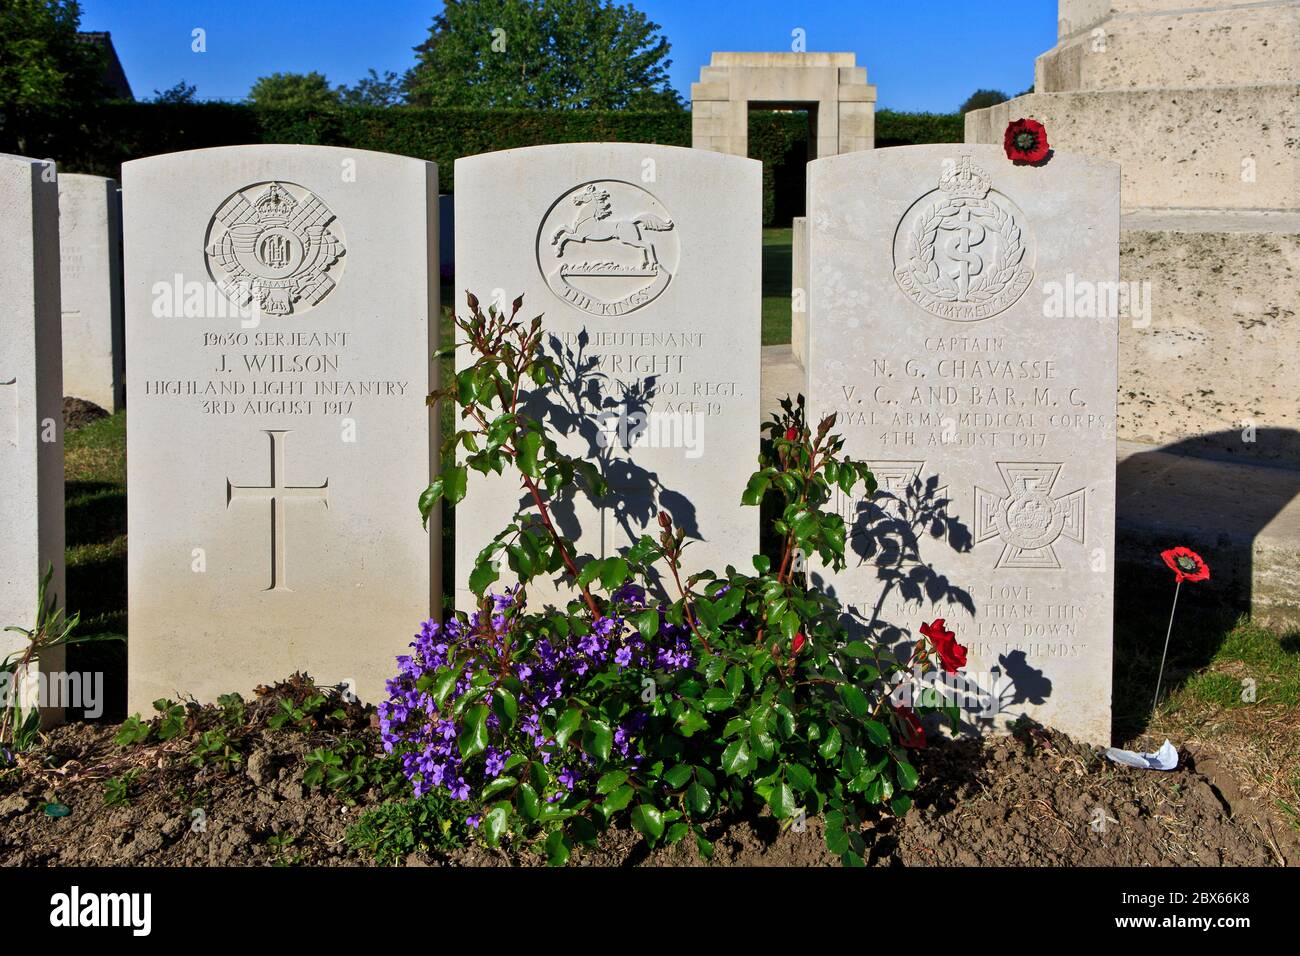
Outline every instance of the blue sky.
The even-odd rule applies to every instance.
[[[713,50],[789,51],[794,28],[806,30],[807,51],[853,51],[878,89],[878,108],[950,111],[976,88],[997,88],[1013,96],[1032,84],[1034,58],[1054,45],[1057,0],[824,0],[808,3],[785,0],[635,0],[634,5],[661,25],[672,46],[672,82],[684,97]],[[415,61],[411,48],[425,38],[432,17],[441,7],[439,0],[82,0],[84,30],[110,30],[137,98],[147,98],[183,79],[197,86],[203,99],[241,99],[258,76],[279,71],[322,71],[332,83],[353,83],[370,68],[403,72]],[[206,30],[207,53],[191,51],[191,30]]]

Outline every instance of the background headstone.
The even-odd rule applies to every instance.
[[[58,188],[53,163],[0,154],[0,338],[0,471],[4,484],[0,504],[0,626],[34,626],[39,583],[47,567],[54,567],[49,594],[65,607],[64,542],[64,473],[62,439],[59,279]],[[25,646],[24,636],[0,630],[0,659]],[[44,672],[63,669],[63,649],[48,651],[40,665]],[[22,693],[29,707],[34,701],[34,674],[27,674]],[[53,707],[44,714],[47,722],[60,716]]]
[[[114,180],[96,176],[63,173],[59,178],[64,394],[89,401],[112,413],[121,409],[124,403],[124,331],[122,290],[120,189]]]
[[[1093,743],[1109,743],[1112,658],[1117,321],[1110,300],[1118,278],[1119,168],[1112,163],[1059,153],[1039,167],[1014,166],[996,146],[932,145],[881,150],[816,161],[809,169],[811,421],[834,410],[849,455],[871,462],[881,489],[872,500],[838,502],[850,530],[848,571],[820,577],[852,608],[859,625],[888,640],[911,641],[922,623],[941,617],[968,649],[971,701],[967,720],[1003,724],[1022,714]]]
[[[793,217],[792,224],[791,344],[794,357],[801,367],[806,367],[808,327],[807,313],[808,295],[808,262],[807,217]]]
[[[438,533],[422,529],[414,502],[429,479],[436,435],[424,398],[432,383],[432,322],[438,314],[436,167],[432,163],[368,151],[287,145],[235,147],[169,154],[128,163],[123,167],[130,420],[128,436],[129,620],[129,708],[147,712],[152,699],[188,693],[203,701],[305,670],[323,686],[348,682],[363,700],[381,696],[397,655],[438,600]]]
[[[654,518],[662,507],[695,542],[685,554],[691,569],[746,560],[758,546],[758,512],[739,503],[758,450],[761,273],[761,163],[744,158],[666,146],[634,144],[567,144],[488,153],[456,161],[456,310],[463,311],[465,289],[507,308],[517,294],[524,293],[523,317],[541,316],[567,380],[562,388],[548,390],[549,420],[569,453],[597,462],[610,482],[610,498],[598,508],[583,494],[555,509],[556,522],[584,556],[613,556],[645,532],[658,536]],[[465,583],[477,555],[510,520],[521,500],[517,476],[482,478],[476,473],[456,515],[457,606],[473,603]],[[556,596],[538,582],[532,594],[548,601]],[[635,446],[625,447],[641,423],[646,427]],[[462,348],[457,363],[472,361]]]

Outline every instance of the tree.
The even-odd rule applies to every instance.
[[[669,44],[660,27],[634,8],[607,0],[449,0],[433,21],[428,39],[416,49],[418,63],[406,76],[407,100],[418,105],[552,109],[681,108],[681,99],[668,82]]]
[[[103,81],[105,54],[103,49],[78,38],[81,10],[76,0],[5,0],[0,5],[0,110],[20,121],[30,113],[76,109],[102,98],[105,92]]]
[[[339,93],[331,87],[323,74],[314,71],[306,74],[294,73],[276,73],[259,78],[250,89],[248,99],[253,105],[261,107],[300,107],[314,108],[338,106],[340,102]]]
[[[197,89],[196,85],[188,84],[182,78],[178,83],[166,90],[155,89],[153,102],[174,104],[195,102],[195,96]]]
[[[960,114],[964,114],[973,110],[989,107],[1007,101],[1008,97],[1003,91],[988,89],[978,89],[968,97],[959,109]]]
[[[402,78],[396,72],[386,71],[381,77],[373,67],[366,76],[351,87],[340,85],[337,92],[342,103],[347,106],[393,107],[402,104],[406,98],[402,83]]]

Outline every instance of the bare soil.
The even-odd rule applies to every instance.
[[[191,720],[188,732],[164,743],[118,746],[116,725],[73,723],[53,730],[39,749],[20,756],[19,768],[0,773],[0,866],[160,865],[165,866],[372,865],[369,855],[352,849],[345,836],[349,824],[384,799],[376,789],[350,803],[332,791],[302,785],[306,753],[349,736],[377,748],[368,712],[355,705],[334,725],[273,729],[266,725],[287,685],[279,686],[249,705],[248,722],[231,738],[242,759],[233,767],[195,766],[189,759],[203,722]],[[873,866],[1075,866],[1294,865],[1300,863],[1300,832],[1273,810],[1244,796],[1211,752],[1182,752],[1179,768],[1171,772],[1141,771],[1112,764],[1092,748],[1037,728],[1016,736],[982,741],[938,741],[916,755],[921,777],[913,810],[902,820],[883,815],[863,828]],[[649,851],[634,831],[617,827],[603,833],[595,846],[576,849],[570,865],[623,866],[837,866],[823,843],[818,819],[809,819],[803,833],[781,828],[771,817],[757,814],[715,821],[708,830],[716,848],[711,861],[702,860],[692,841]],[[470,847],[446,853],[425,849],[406,856],[407,865],[499,866],[544,864],[534,851]],[[136,767],[127,802],[105,806],[105,784]]]

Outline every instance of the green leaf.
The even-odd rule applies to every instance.
[[[707,719],[697,711],[693,709],[686,709],[677,721],[677,725],[684,736],[689,738],[699,731],[707,729],[709,725]]]
[[[615,790],[607,796],[604,802],[604,805],[609,811],[616,812],[623,809],[628,806],[635,794],[634,790],[631,786],[625,785]]]
[[[531,478],[539,478],[538,455],[542,442],[541,432],[527,431],[519,439],[516,446],[516,462],[521,472]]]
[[[612,745],[613,733],[609,724],[603,720],[589,720],[586,725],[587,732],[584,741],[584,750],[598,758],[602,762],[608,760]]]
[[[502,775],[492,780],[482,791],[482,798],[487,799],[499,793],[509,789],[517,785],[517,779],[511,776]]]
[[[681,789],[693,776],[691,766],[684,764],[679,764],[664,774],[664,780],[668,785],[674,789]]]
[[[901,761],[897,764],[895,772],[898,782],[901,788],[905,790],[910,790],[914,788],[918,781],[918,774],[914,767],[909,763],[905,761]]]
[[[462,722],[462,728],[458,741],[459,750],[462,759],[466,760],[484,750],[488,741],[487,718],[489,711],[488,705],[480,703],[475,705],[469,709]]]
[[[839,690],[840,697],[850,712],[856,717],[863,717],[868,713],[869,705],[866,697],[855,685],[845,683],[840,685]]]
[[[890,806],[891,810],[895,816],[901,817],[906,815],[909,811],[912,805],[912,800],[909,796],[901,795],[896,797],[891,801]]]
[[[742,738],[733,742],[723,751],[722,764],[723,770],[730,775],[743,775],[747,770],[750,756],[747,744]]]
[[[605,590],[612,591],[616,589],[626,581],[629,573],[629,567],[627,561],[620,557],[606,559],[600,575],[601,583]]]
[[[555,730],[555,740],[560,747],[564,747],[573,733],[578,730],[582,722],[582,711],[578,708],[570,708],[561,717],[557,723]]]
[[[694,816],[703,816],[708,813],[712,802],[712,798],[708,788],[697,782],[691,784],[687,789],[685,797],[687,806]]]
[[[842,735],[837,727],[832,726],[829,732],[818,748],[818,754],[824,759],[828,760],[834,757],[835,753],[839,750],[842,742]]]
[[[511,806],[503,800],[494,805],[485,816],[482,825],[485,838],[489,845],[495,847],[508,826],[511,813]]]
[[[487,588],[500,577],[499,573],[491,563],[483,563],[474,568],[469,577],[469,586],[472,592],[481,597]]]
[[[645,804],[640,804],[632,810],[631,821],[634,827],[645,836],[648,842],[653,843],[664,833],[664,820],[661,811],[651,805]]]
[[[530,822],[536,822],[540,813],[540,801],[536,792],[530,784],[524,783],[519,786],[518,795],[518,806],[521,817]]]
[[[548,865],[556,867],[563,866],[567,863],[570,853],[568,842],[563,831],[557,829],[550,834],[546,841],[545,847],[547,853]]]
[[[772,479],[764,472],[757,472],[752,475],[748,482],[745,490],[742,495],[741,504],[751,506],[755,506],[760,503]]]
[[[516,718],[518,709],[518,703],[515,696],[502,688],[497,688],[493,694],[493,710],[496,714],[503,730],[509,730]]]
[[[467,472],[465,466],[453,465],[445,469],[442,475],[443,485],[443,492],[448,501],[454,505],[465,498],[467,483]]]
[[[888,746],[891,742],[891,737],[888,727],[882,722],[875,720],[867,720],[864,725],[872,742],[880,746]]]
[[[450,667],[443,667],[437,671],[431,692],[434,703],[440,709],[454,688],[460,673],[459,669]]]
[[[865,658],[872,657],[874,652],[871,647],[864,642],[860,641],[854,641],[845,645],[842,650],[845,655],[852,658]]]
[[[630,618],[644,640],[653,640],[659,632],[660,622],[660,617],[658,609],[651,609],[634,615]]]
[[[426,527],[433,508],[443,494],[443,480],[441,476],[434,479],[420,495],[418,505],[424,526]]]
[[[608,794],[626,782],[627,778],[627,774],[622,771],[613,771],[603,775],[597,782],[596,788],[596,792],[601,795]]]
[[[724,688],[710,688],[703,696],[702,701],[704,708],[711,712],[722,711],[734,705],[734,699],[732,693]]]
[[[791,815],[795,808],[794,797],[790,786],[782,779],[778,785],[774,787],[768,802],[775,816],[782,819]]]

